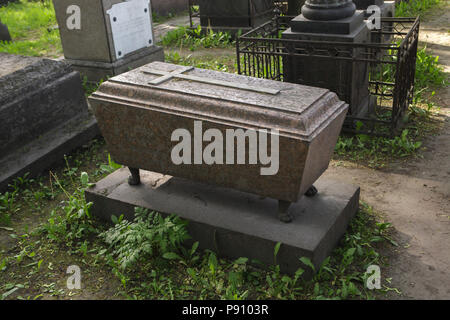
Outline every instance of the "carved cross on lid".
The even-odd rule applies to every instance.
[[[149,82],[150,85],[158,85],[174,78],[188,80],[203,83],[238,89],[261,93],[269,94],[274,95],[278,94],[280,90],[275,89],[250,86],[243,83],[236,83],[232,82],[200,77],[196,76],[183,74],[183,73],[194,69],[194,67],[185,67],[169,72],[154,70],[147,70],[141,71],[145,74],[149,74],[160,75],[161,77],[155,79]]]

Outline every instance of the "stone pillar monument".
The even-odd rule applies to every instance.
[[[162,48],[154,45],[150,0],[53,0],[65,58],[72,66],[90,81],[94,82],[123,73],[154,61],[164,61],[164,54]]]
[[[360,48],[350,49],[338,44],[334,45],[329,42],[370,43],[370,32],[365,23],[363,11],[357,11],[354,3],[350,0],[307,0],[302,8],[302,14],[293,19],[290,23],[291,27],[283,33],[282,38],[287,39],[314,41],[322,41],[328,44],[319,48],[330,52],[335,52],[335,56],[342,55],[342,52],[347,52],[344,56],[351,57],[357,55]],[[367,113],[370,103],[368,84],[368,64],[364,62],[358,62],[347,60],[340,60],[330,55],[326,57],[320,57],[321,54],[313,52],[309,55],[301,56],[288,56],[284,61],[284,74],[286,81],[330,89],[338,94],[340,98],[350,104],[350,114],[354,116],[362,116]],[[298,45],[290,47],[291,53],[298,53],[299,47],[303,48],[303,54],[310,47],[314,47],[313,42],[311,45],[299,43]]]

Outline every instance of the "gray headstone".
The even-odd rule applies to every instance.
[[[80,77],[68,64],[51,60],[29,57],[25,57],[0,53],[0,189],[5,189],[13,179],[26,173],[37,174],[52,164],[53,161],[60,160],[64,154],[88,141],[98,133],[96,122],[88,111],[87,104]]]
[[[150,2],[143,0],[126,1],[122,0],[53,0],[65,58],[74,68],[91,81],[98,81],[130,70],[153,61],[164,61],[164,54],[162,48],[154,45]]]

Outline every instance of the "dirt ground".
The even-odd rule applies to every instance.
[[[391,286],[399,289],[402,295],[392,293],[391,298],[422,299],[450,299],[450,100],[450,87],[436,91],[436,104],[441,107],[440,115],[445,122],[442,130],[439,135],[428,138],[424,143],[425,149],[422,159],[414,159],[395,164],[386,170],[373,170],[335,162],[326,174],[331,177],[361,186],[362,200],[373,206],[375,210],[383,213],[388,221],[392,223],[395,229],[395,236],[400,246],[391,254],[391,266],[381,275],[387,278],[392,278]],[[444,7],[433,11],[422,19],[420,35],[421,45],[425,45],[436,55],[440,57],[439,61],[444,65],[446,73],[450,74],[450,1]]]

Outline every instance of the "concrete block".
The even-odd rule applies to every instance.
[[[165,214],[175,214],[188,221],[188,230],[194,241],[200,241],[200,248],[213,250],[221,256],[233,259],[244,257],[258,260],[268,267],[274,263],[274,248],[278,241],[282,243],[277,259],[282,271],[286,273],[293,273],[300,267],[307,269],[298,259],[306,256],[318,267],[330,254],[346,231],[348,224],[358,209],[360,191],[358,187],[320,177],[316,184],[320,194],[313,198],[303,198],[291,206],[290,213],[295,219],[290,225],[277,220],[277,201],[267,198],[226,188],[222,188],[147,171],[141,171],[142,184],[138,186],[130,186],[127,182],[129,174],[128,169],[120,169],[97,183],[94,187],[86,191],[86,199],[93,202],[92,214],[106,221],[111,221],[111,215],[119,216],[123,214],[129,220],[133,219],[134,208],[139,206]],[[307,273],[305,277],[310,277],[312,273]]]

